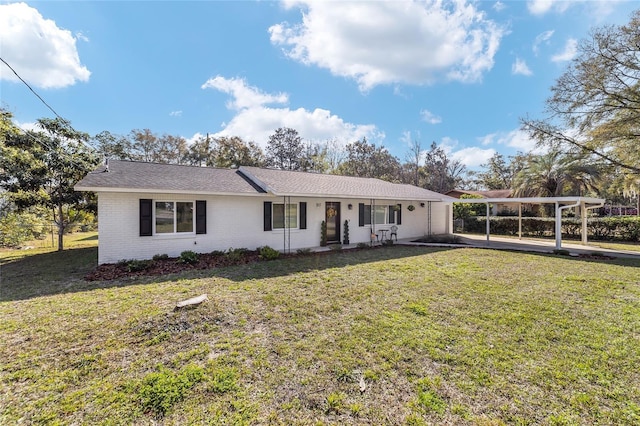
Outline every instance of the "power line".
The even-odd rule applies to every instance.
[[[0,61],[2,61],[16,76],[22,83],[24,83],[31,92],[50,110],[52,111],[55,116],[61,120],[67,125],[71,127],[68,121],[62,117],[42,98],[12,67],[0,56]]]
[[[61,120],[64,126],[68,127],[68,129],[74,132],[79,133],[71,125],[69,120],[66,119],[59,115],[38,93],[16,72],[14,68],[1,57],[0,56],[0,61],[6,65],[25,86],[47,107],[57,118]],[[81,143],[92,151],[100,154],[95,148],[80,138],[79,140]],[[40,144],[41,143],[51,150],[52,148],[47,145],[43,141],[39,140]],[[25,134],[29,134],[29,132],[25,132]],[[32,138],[34,136],[30,135]]]

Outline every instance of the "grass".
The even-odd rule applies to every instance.
[[[618,243],[599,241],[589,241],[589,245],[594,247],[598,247],[606,249],[636,252],[640,252],[640,243],[630,243],[618,242]]]
[[[439,249],[396,246],[371,250],[337,252],[171,276],[89,284],[77,278],[80,270],[96,262],[78,248],[62,253],[15,257],[1,268],[15,272],[3,276],[0,309],[0,387],[0,423],[105,424],[384,424],[571,425],[592,424],[631,425],[640,423],[640,260],[592,261],[559,256],[472,249]],[[174,312],[175,302],[207,292],[210,300],[194,309]],[[50,289],[46,273],[37,270],[43,256],[52,256]]]

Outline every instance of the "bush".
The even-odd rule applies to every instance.
[[[164,260],[168,259],[170,257],[166,254],[155,254],[152,259],[155,261]]]
[[[587,232],[588,238],[604,240],[614,240],[636,242],[640,242],[640,217],[628,217],[621,217],[589,218],[587,222]],[[545,237],[555,235],[555,218],[522,217],[522,230],[523,236]],[[494,217],[490,218],[491,234],[500,235],[518,235],[518,219],[513,217]],[[582,227],[581,218],[563,218],[561,229],[563,236],[574,238],[580,238]],[[464,232],[475,233],[486,233],[486,217],[472,217],[464,220]]]
[[[233,263],[241,262],[245,257],[248,252],[248,249],[244,248],[236,248],[238,249],[229,248],[226,254],[225,255],[228,260]]]
[[[268,246],[263,246],[265,247],[260,247],[258,250],[260,258],[264,260],[273,260],[277,259],[280,255],[280,252]]]
[[[186,250],[181,253],[179,259],[178,257],[178,261],[179,263],[190,264],[194,264],[198,262],[198,254],[190,250]]]
[[[142,271],[146,269],[150,266],[151,262],[152,261],[146,260],[128,259],[124,259],[117,262],[117,265],[122,268],[129,272],[135,272]]]
[[[365,249],[370,248],[370,245],[368,243],[360,242],[361,243],[357,243],[357,248],[361,249]]]
[[[0,247],[17,247],[29,240],[36,239],[43,239],[46,231],[45,221],[39,218],[36,214],[30,213],[17,213],[13,212],[8,214],[0,219]]]

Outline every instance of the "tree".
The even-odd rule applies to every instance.
[[[98,152],[106,158],[110,158],[124,160],[130,160],[134,159],[132,154],[133,148],[130,140],[123,136],[115,135],[107,131],[103,131],[93,137],[90,142],[97,152]]]
[[[130,132],[131,147],[132,151],[131,154],[133,159],[146,162],[155,162],[158,158],[158,143],[157,136],[148,129],[141,130],[135,129]]]
[[[425,180],[421,186],[436,192],[445,193],[463,184],[466,171],[466,166],[459,161],[449,158],[444,150],[433,142],[428,150],[425,154],[425,163],[422,169],[424,174]]]
[[[58,229],[58,250],[63,250],[63,236],[66,230],[79,216],[82,211],[95,208],[90,194],[74,191],[73,186],[97,165],[99,160],[86,145],[89,138],[87,134],[75,130],[66,122],[60,119],[44,119],[38,119],[38,127],[42,130],[37,132],[31,131],[24,133],[5,132],[0,140],[0,187],[6,190],[11,200],[20,211],[35,206],[44,206],[51,211],[54,221]]]
[[[529,155],[522,170],[518,173],[514,181],[515,196],[530,197],[552,197],[568,195],[583,195],[588,192],[597,190],[596,182],[600,175],[599,167],[580,156],[563,154],[560,150],[556,149],[542,155]]]
[[[307,172],[322,173],[327,173],[330,169],[329,154],[328,147],[317,144],[307,143],[304,148],[304,161],[302,169]]]
[[[524,158],[523,154],[508,157],[508,162],[502,154],[496,152],[488,161],[480,166],[485,170],[476,174],[475,184],[479,187],[486,190],[511,189],[513,185],[513,181],[517,173],[521,170]]]
[[[214,166],[224,168],[237,168],[241,166],[251,166],[262,167],[265,162],[264,154],[260,147],[253,142],[246,142],[239,137],[234,136],[232,137],[222,137],[214,139],[215,145],[213,152]]]
[[[590,39],[582,40],[578,46],[578,54],[552,88],[552,95],[546,102],[548,117],[542,120],[521,119],[522,128],[541,144],[563,147],[566,151],[582,155],[589,154],[604,162],[636,174],[640,173],[640,59],[640,10],[634,12],[629,23],[623,26],[606,26],[593,30]]]
[[[361,177],[376,178],[392,182],[397,182],[400,175],[400,163],[398,159],[390,154],[382,145],[378,147],[374,144],[369,144],[364,136],[363,139],[347,145],[346,148],[346,160],[339,165],[338,170],[339,173],[347,176],[356,176]]]
[[[276,129],[274,134],[269,137],[267,148],[267,165],[278,169],[287,170],[304,170],[304,153],[305,147],[300,136],[296,130],[291,128],[281,128]]]
[[[213,149],[213,142],[208,133],[206,136],[201,136],[192,143],[188,150],[186,160],[187,164],[197,166],[204,166],[211,167],[215,166],[215,161]]]
[[[404,181],[412,184],[416,186],[420,186],[420,167],[424,154],[422,148],[421,142],[417,140],[413,140],[409,147],[409,150],[406,155],[406,161],[404,165],[403,165],[407,175]]]

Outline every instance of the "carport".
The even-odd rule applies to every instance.
[[[462,199],[454,203],[465,203],[486,204],[486,239],[488,243],[490,239],[490,204],[518,204],[518,238],[522,240],[522,204],[529,204],[534,205],[555,204],[555,245],[556,249],[562,249],[562,244],[561,223],[563,210],[574,208],[578,208],[581,220],[581,234],[582,244],[587,244],[587,210],[597,208],[604,206],[605,199],[588,197],[574,196],[569,196],[565,197],[531,197],[509,198]]]

